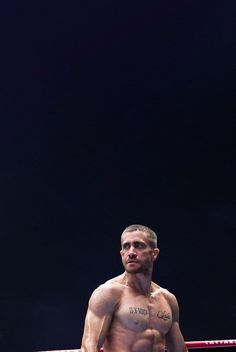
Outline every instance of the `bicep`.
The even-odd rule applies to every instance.
[[[167,351],[170,352],[186,352],[187,350],[182,333],[181,332],[179,324],[179,308],[178,303],[175,296],[171,294],[169,296],[169,302],[171,306],[173,318],[172,324],[170,329],[167,335],[166,336],[166,343]]]
[[[106,314],[98,315],[95,313],[90,309],[89,308],[85,319],[85,321],[84,332],[82,342],[82,347],[86,348],[86,351],[97,351],[103,344],[105,339],[111,322],[112,316],[111,314]]]
[[[88,309],[85,320],[84,332],[82,342],[82,346],[85,350],[91,352],[95,351],[103,345],[109,329],[115,307],[115,303],[114,296],[109,288],[100,287],[94,291],[90,299]]]
[[[170,352],[183,352],[187,351],[186,345],[185,344],[184,339],[180,330],[179,324],[178,321],[174,321],[167,335],[166,336],[166,343],[167,351]]]

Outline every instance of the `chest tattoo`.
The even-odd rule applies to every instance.
[[[161,310],[157,312],[157,317],[160,319],[162,319],[166,321],[166,320],[170,320],[171,318],[170,313],[169,313],[165,311],[161,311]]]
[[[142,308],[136,307],[129,307],[129,313],[132,314],[148,315],[148,310]]]
[[[156,317],[165,321],[171,319],[171,317],[170,313],[169,313],[164,310],[160,310],[154,313],[155,312],[150,312],[146,309],[138,307],[129,307],[129,312],[132,316],[134,314],[145,315],[145,316],[149,314],[150,316],[155,317]]]

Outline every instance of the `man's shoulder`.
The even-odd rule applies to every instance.
[[[122,292],[122,286],[120,282],[120,281],[115,278],[110,280],[106,282],[97,287],[93,292],[89,300],[89,309],[99,315],[100,314],[107,314],[107,312],[113,312],[119,304],[123,290]]]
[[[103,284],[105,285],[112,285],[116,286],[123,285],[124,279],[124,274],[120,274],[122,275],[119,275],[108,280]]]
[[[122,275],[119,275],[119,276],[112,278],[100,285],[93,291],[92,296],[92,297],[97,296],[101,296],[104,298],[112,298],[117,299],[121,294],[123,290],[122,277]]]
[[[175,302],[176,298],[175,295],[167,289],[158,285],[154,283],[154,285],[155,291],[153,291],[157,294],[162,294],[166,299],[167,300],[171,302],[174,300]]]
[[[178,319],[179,309],[177,300],[175,295],[171,292],[165,288],[158,286],[156,290],[157,295],[158,294],[161,294],[168,303],[169,304],[176,319]]]

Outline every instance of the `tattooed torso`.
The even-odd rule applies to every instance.
[[[165,348],[165,336],[168,332],[172,323],[172,311],[165,294],[161,288],[157,286],[153,293],[148,297],[136,292],[131,288],[127,287],[123,288],[122,294],[116,311],[114,315],[107,340],[104,347],[104,351],[123,352],[129,351],[136,352],[164,352]]]

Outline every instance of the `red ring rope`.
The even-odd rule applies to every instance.
[[[185,342],[186,345],[188,349],[199,349],[203,348],[230,347],[236,347],[236,339],[227,339],[223,340],[218,340],[198,341],[191,341]],[[46,352],[78,352],[82,351],[79,349],[71,349],[69,350],[59,350],[43,351]],[[100,352],[104,352],[103,348],[102,348],[98,351]]]
[[[185,342],[186,345],[188,349],[194,349],[198,348],[198,349],[202,348],[206,348],[225,347],[236,347],[236,339],[229,339],[227,340],[217,340],[199,341],[193,341]],[[99,352],[103,352],[103,348],[102,347],[99,351]]]
[[[199,348],[206,348],[225,347],[235,347],[236,345],[236,339],[231,339],[229,340],[218,340],[200,341],[193,341],[185,342],[186,346],[190,349]]]

